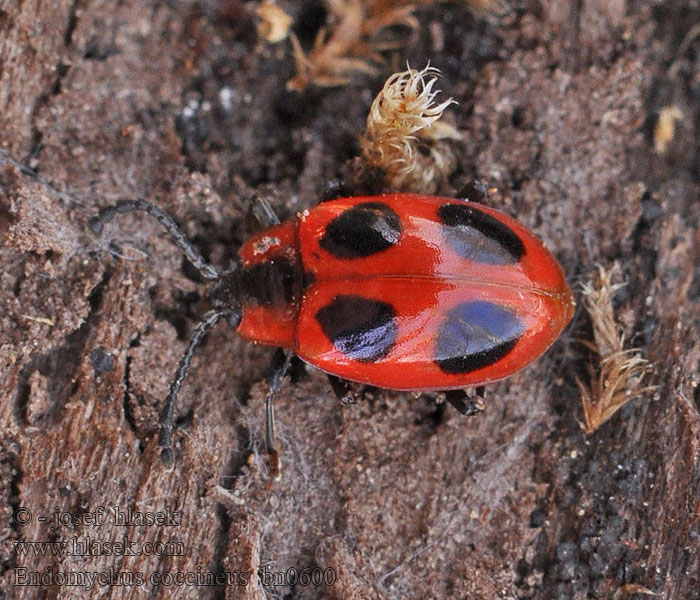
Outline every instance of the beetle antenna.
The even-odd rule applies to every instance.
[[[213,327],[220,318],[231,315],[234,311],[228,310],[211,310],[205,314],[192,333],[187,349],[180,361],[174,378],[171,383],[170,390],[160,416],[159,444],[161,448],[161,458],[168,467],[174,463],[174,456],[172,448],[172,435],[174,428],[174,410],[178,394],[186,376],[195,351],[202,341],[209,329]]]
[[[196,268],[205,279],[214,280],[219,279],[220,275],[216,268],[206,262],[202,256],[198,253],[185,235],[171,217],[154,205],[138,198],[137,200],[122,200],[113,205],[101,208],[97,216],[90,219],[88,226],[95,235],[100,235],[105,224],[112,220],[118,214],[140,211],[145,212],[156,218],[169,234],[175,243],[183,252],[192,265]]]

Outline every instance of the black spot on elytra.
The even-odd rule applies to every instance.
[[[508,354],[524,333],[525,327],[521,320],[509,309],[486,301],[473,301],[461,304],[448,312],[438,331],[435,350],[435,361],[444,372],[453,374],[470,372],[493,364]]]
[[[329,223],[323,236],[320,240],[320,246],[338,258],[354,258],[365,257],[387,249],[394,245],[398,242],[401,232],[401,225],[398,215],[386,204],[379,202],[368,202],[354,206],[336,217]]]
[[[519,262],[526,250],[522,240],[506,225],[494,217],[474,207],[463,204],[445,203],[437,211],[444,226],[443,230],[447,241],[454,251],[463,257],[474,261],[494,265],[506,265]]]
[[[318,311],[315,316],[324,333],[336,348],[351,359],[363,362],[374,362],[387,355],[395,344],[397,331],[396,315],[392,306],[387,303],[358,296],[342,295],[335,297],[331,303]]]

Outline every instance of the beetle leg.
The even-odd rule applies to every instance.
[[[341,198],[345,195],[344,192],[343,185],[340,180],[336,178],[331,179],[326,181],[323,192],[322,197],[318,204],[320,204],[337,199]]]
[[[476,390],[476,398],[471,396],[466,391],[461,389],[453,390],[448,390],[444,392],[446,400],[463,415],[468,416],[473,416],[483,412],[483,386],[479,386]]]
[[[268,375],[266,379],[269,389],[266,398],[266,442],[273,478],[278,481],[281,477],[281,463],[279,453],[276,446],[275,423],[273,399],[280,387],[284,376],[289,368],[292,355],[292,351],[279,348],[274,354],[271,363]]]
[[[292,382],[296,383],[309,377],[309,374],[306,367],[308,365],[295,354],[293,354],[290,362],[290,366],[288,372]]]
[[[483,204],[488,204],[488,190],[485,184],[479,180],[470,181],[461,192],[462,199],[467,201],[480,203]]]
[[[174,459],[172,447],[172,433],[174,429],[174,413],[175,405],[179,391],[185,379],[195,351],[202,341],[209,329],[215,325],[219,318],[230,315],[232,311],[228,310],[221,311],[213,310],[206,313],[193,332],[185,353],[181,359],[174,378],[171,383],[170,389],[160,416],[159,446],[161,447],[161,457],[166,466],[172,466]]]
[[[280,224],[280,221],[267,200],[264,197],[256,195],[251,209],[253,214],[262,227],[266,229]]]
[[[353,389],[349,381],[327,373],[327,375],[329,382],[338,400],[344,405],[353,404],[357,401],[359,393]]]

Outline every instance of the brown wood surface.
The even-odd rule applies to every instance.
[[[700,236],[700,37],[697,1],[590,0],[510,2],[503,16],[476,17],[461,3],[431,5],[419,10],[420,27],[389,60],[397,67],[430,63],[444,71],[440,87],[459,102],[446,116],[465,136],[451,147],[458,167],[438,192],[457,197],[473,176],[499,189],[495,204],[533,229],[554,251],[575,287],[590,276],[595,264],[618,261],[628,282],[615,306],[628,339],[655,365],[650,381],[659,390],[632,402],[592,436],[585,436],[575,376],[586,377],[586,358],[576,338],[591,336],[584,313],[541,361],[488,391],[485,414],[471,420],[410,394],[377,392],[353,405],[340,406],[321,372],[286,382],[276,400],[284,479],[272,485],[259,450],[263,436],[264,375],[271,350],[243,343],[225,324],[216,328],[196,357],[179,404],[178,462],[172,472],[161,466],[155,436],[158,411],[197,314],[203,286],[185,276],[180,255],[150,219],[127,216],[96,240],[84,228],[98,207],[124,197],[145,197],[170,212],[215,264],[225,265],[251,229],[249,213],[255,195],[265,196],[282,218],[317,203],[332,179],[348,194],[383,191],[360,176],[355,162],[369,104],[392,67],[347,87],[287,93],[284,84],[294,73],[289,41],[270,47],[256,38],[252,3],[235,0],[0,0],[0,343],[1,597],[6,598],[631,598],[644,588],[672,600],[700,599]],[[16,542],[88,542],[100,545],[92,555],[22,555]],[[281,2],[300,24],[294,27],[308,44],[323,18],[320,2]],[[319,569],[337,579],[329,586],[262,585],[286,570]],[[653,133],[659,111],[670,105],[683,113],[664,153],[654,151]],[[170,522],[124,527],[112,521],[126,511],[170,517]],[[198,586],[169,576],[227,575],[230,585]],[[175,542],[176,556],[153,555],[146,544]],[[94,587],[67,585],[63,578],[98,574]],[[116,545],[126,537],[142,555],[124,555]],[[44,577],[40,586],[17,585],[37,573]]]

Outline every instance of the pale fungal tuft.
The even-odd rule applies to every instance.
[[[665,107],[660,111],[653,135],[654,139],[654,148],[656,153],[663,154],[667,151],[669,145],[675,136],[676,126],[676,122],[683,118],[683,114],[677,106],[672,105]]]
[[[388,42],[382,38],[382,32],[391,27],[402,27],[416,31],[421,25],[414,13],[417,8],[435,3],[439,0],[325,0],[324,4],[328,12],[327,26],[320,30],[312,48],[308,53],[304,51],[295,35],[289,33],[297,74],[286,83],[289,90],[300,91],[311,85],[326,87],[346,85],[355,80],[358,75],[375,75],[379,64],[384,62],[382,51],[400,49],[402,42]],[[487,16],[504,7],[504,0],[464,0],[474,12]],[[276,23],[281,16],[271,8],[267,13],[258,14],[264,23],[271,21],[280,33],[274,36],[269,29],[263,29],[261,35],[271,41],[268,36],[272,35],[274,40],[287,33],[288,25],[281,27]],[[269,0],[263,6],[270,4]]]
[[[580,392],[584,414],[586,433],[592,433],[611,418],[619,409],[632,399],[655,389],[655,386],[643,386],[643,381],[650,369],[649,362],[642,357],[638,349],[625,349],[625,336],[615,318],[613,306],[614,294],[626,283],[613,283],[613,279],[619,275],[619,267],[615,265],[609,269],[599,266],[592,280],[582,286],[584,306],[590,316],[593,328],[593,341],[583,341],[585,345],[599,356],[598,366],[589,363],[590,382],[588,386],[576,378]]]
[[[368,165],[383,170],[387,183],[395,190],[407,189],[418,192],[433,192],[442,177],[452,169],[452,157],[447,148],[438,146],[435,142],[445,139],[461,139],[459,132],[452,126],[438,121],[447,107],[457,102],[450,98],[440,103],[435,100],[439,90],[433,90],[439,75],[438,70],[428,65],[421,71],[409,68],[390,77],[372,104],[367,120],[366,130],[361,140],[363,155]],[[424,146],[425,153],[418,150],[420,145]]]
[[[280,42],[287,38],[291,25],[293,21],[292,17],[276,4],[269,0],[267,0],[255,8],[255,13],[259,20],[257,24],[258,35],[270,44],[275,44]]]

